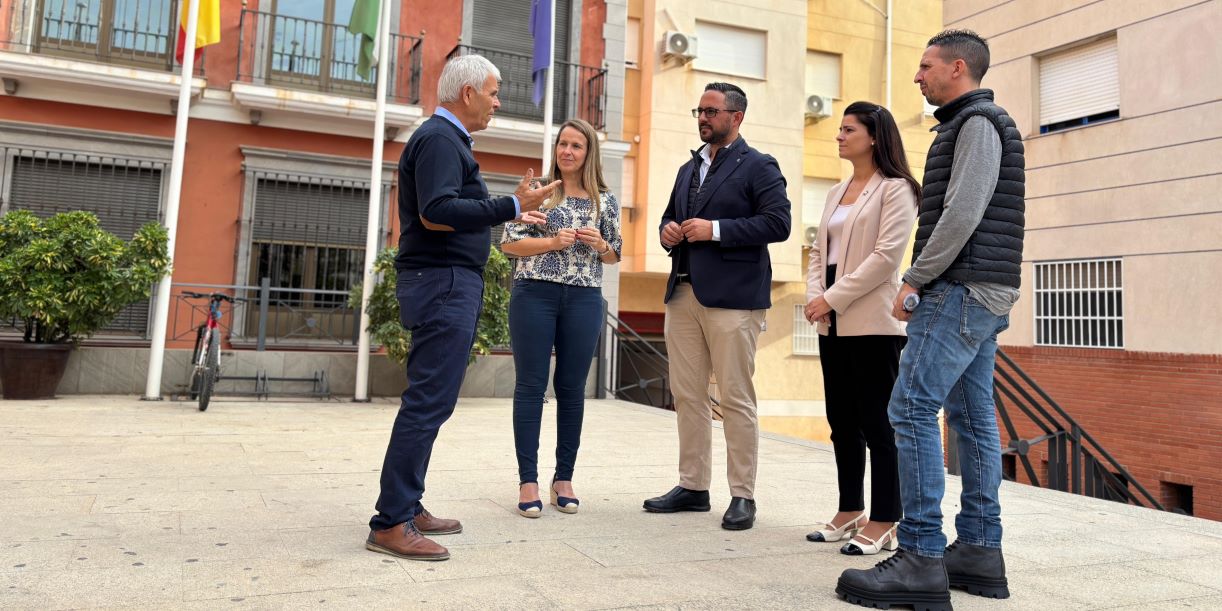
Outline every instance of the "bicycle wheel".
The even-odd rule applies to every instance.
[[[203,346],[206,329],[206,325],[200,325],[197,329],[190,363],[191,371],[191,377],[188,389],[188,394],[189,400],[193,401],[197,400],[201,383],[201,369],[199,366],[199,361],[201,350]]]
[[[193,401],[198,399],[202,378],[201,369],[197,367],[193,368],[188,394],[189,400]]]
[[[199,411],[205,411],[209,405],[215,382],[219,379],[220,374],[219,367],[219,333],[214,329],[209,335],[205,366],[200,375],[199,402]]]
[[[212,393],[215,380],[214,379],[213,372],[209,369],[203,369],[198,376],[200,381],[198,398],[198,406],[199,411],[206,411],[209,404]]]

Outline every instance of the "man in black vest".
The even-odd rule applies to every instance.
[[[1024,226],[1024,157],[1020,133],[1005,110],[993,103],[993,91],[979,88],[989,64],[988,44],[972,31],[948,30],[930,39],[914,80],[927,100],[938,107],[936,136],[930,148],[925,169],[913,261],[894,305],[895,317],[907,321],[908,340],[889,405],[889,417],[896,434],[904,516],[898,528],[899,551],[872,570],[845,570],[836,589],[841,598],[865,606],[912,605],[931,610],[951,609],[949,587],[963,588],[971,594],[995,598],[1009,597],[1001,546],[1002,532],[998,494],[1001,478],[1000,440],[995,417],[992,382],[998,334],[1008,328],[1008,314],[1019,294]],[[958,433],[958,452],[962,468],[961,510],[956,518],[957,541],[947,548],[942,528],[941,504],[944,492],[944,462],[937,412],[944,406],[948,425]]]
[[[758,457],[758,422],[752,377],[758,337],[771,304],[771,269],[768,244],[788,239],[791,225],[791,206],[786,193],[786,182],[774,157],[750,147],[738,133],[747,109],[747,95],[736,85],[718,82],[708,84],[693,113],[703,145],[681,166],[659,228],[660,241],[671,257],[672,269],[667,283],[665,331],[680,442],[679,484],[666,494],[644,501],[644,509],[649,512],[710,511],[709,491],[712,466],[710,372],[716,374],[727,449],[727,477],[732,500],[721,521],[724,529],[741,530],[752,528],[756,513],[754,494]]]

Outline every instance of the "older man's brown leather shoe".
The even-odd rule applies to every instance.
[[[406,522],[388,529],[380,530],[371,530],[366,542],[366,549],[408,560],[435,561],[447,560],[450,556],[446,548],[424,537],[411,522]]]
[[[415,516],[413,521],[417,529],[424,535],[445,535],[461,533],[463,529],[461,523],[457,520],[439,518],[433,515],[426,509],[422,507],[421,513]]]

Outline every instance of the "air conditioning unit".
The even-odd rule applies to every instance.
[[[808,225],[804,227],[804,245],[808,247],[813,247],[817,239],[818,231],[818,226],[814,225]]]
[[[663,58],[674,58],[686,62],[693,60],[697,57],[697,37],[677,31],[666,31],[663,46]]]
[[[833,102],[832,98],[819,95],[811,95],[806,98],[805,111],[806,118],[817,121],[826,118],[831,117],[833,113]]]

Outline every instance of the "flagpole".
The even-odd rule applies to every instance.
[[[381,0],[377,47],[378,51],[376,98],[369,202],[368,207],[364,273],[363,277],[360,326],[354,398],[355,402],[369,402],[370,335],[369,330],[370,321],[368,306],[374,287],[374,262],[380,250],[379,228],[380,224],[382,172],[385,132],[385,103],[387,84],[389,80],[389,36],[391,12],[391,0]]]
[[[542,166],[539,176],[547,176],[552,168],[553,112],[553,98],[555,55],[555,0],[543,0],[550,3],[550,10],[548,64],[545,82],[543,123],[544,127],[542,150]],[[550,177],[546,180],[557,180],[558,177]]]
[[[165,215],[165,224],[168,234],[168,253],[171,266],[174,260],[179,209],[181,200],[182,180],[185,163],[185,151],[195,58],[196,38],[199,22],[200,0],[191,0],[189,6],[183,5],[188,14],[176,115],[175,135],[172,152],[171,171]],[[162,400],[160,392],[171,294],[172,272],[168,272],[160,281],[155,302],[155,314],[150,347],[150,355],[144,400]]]

